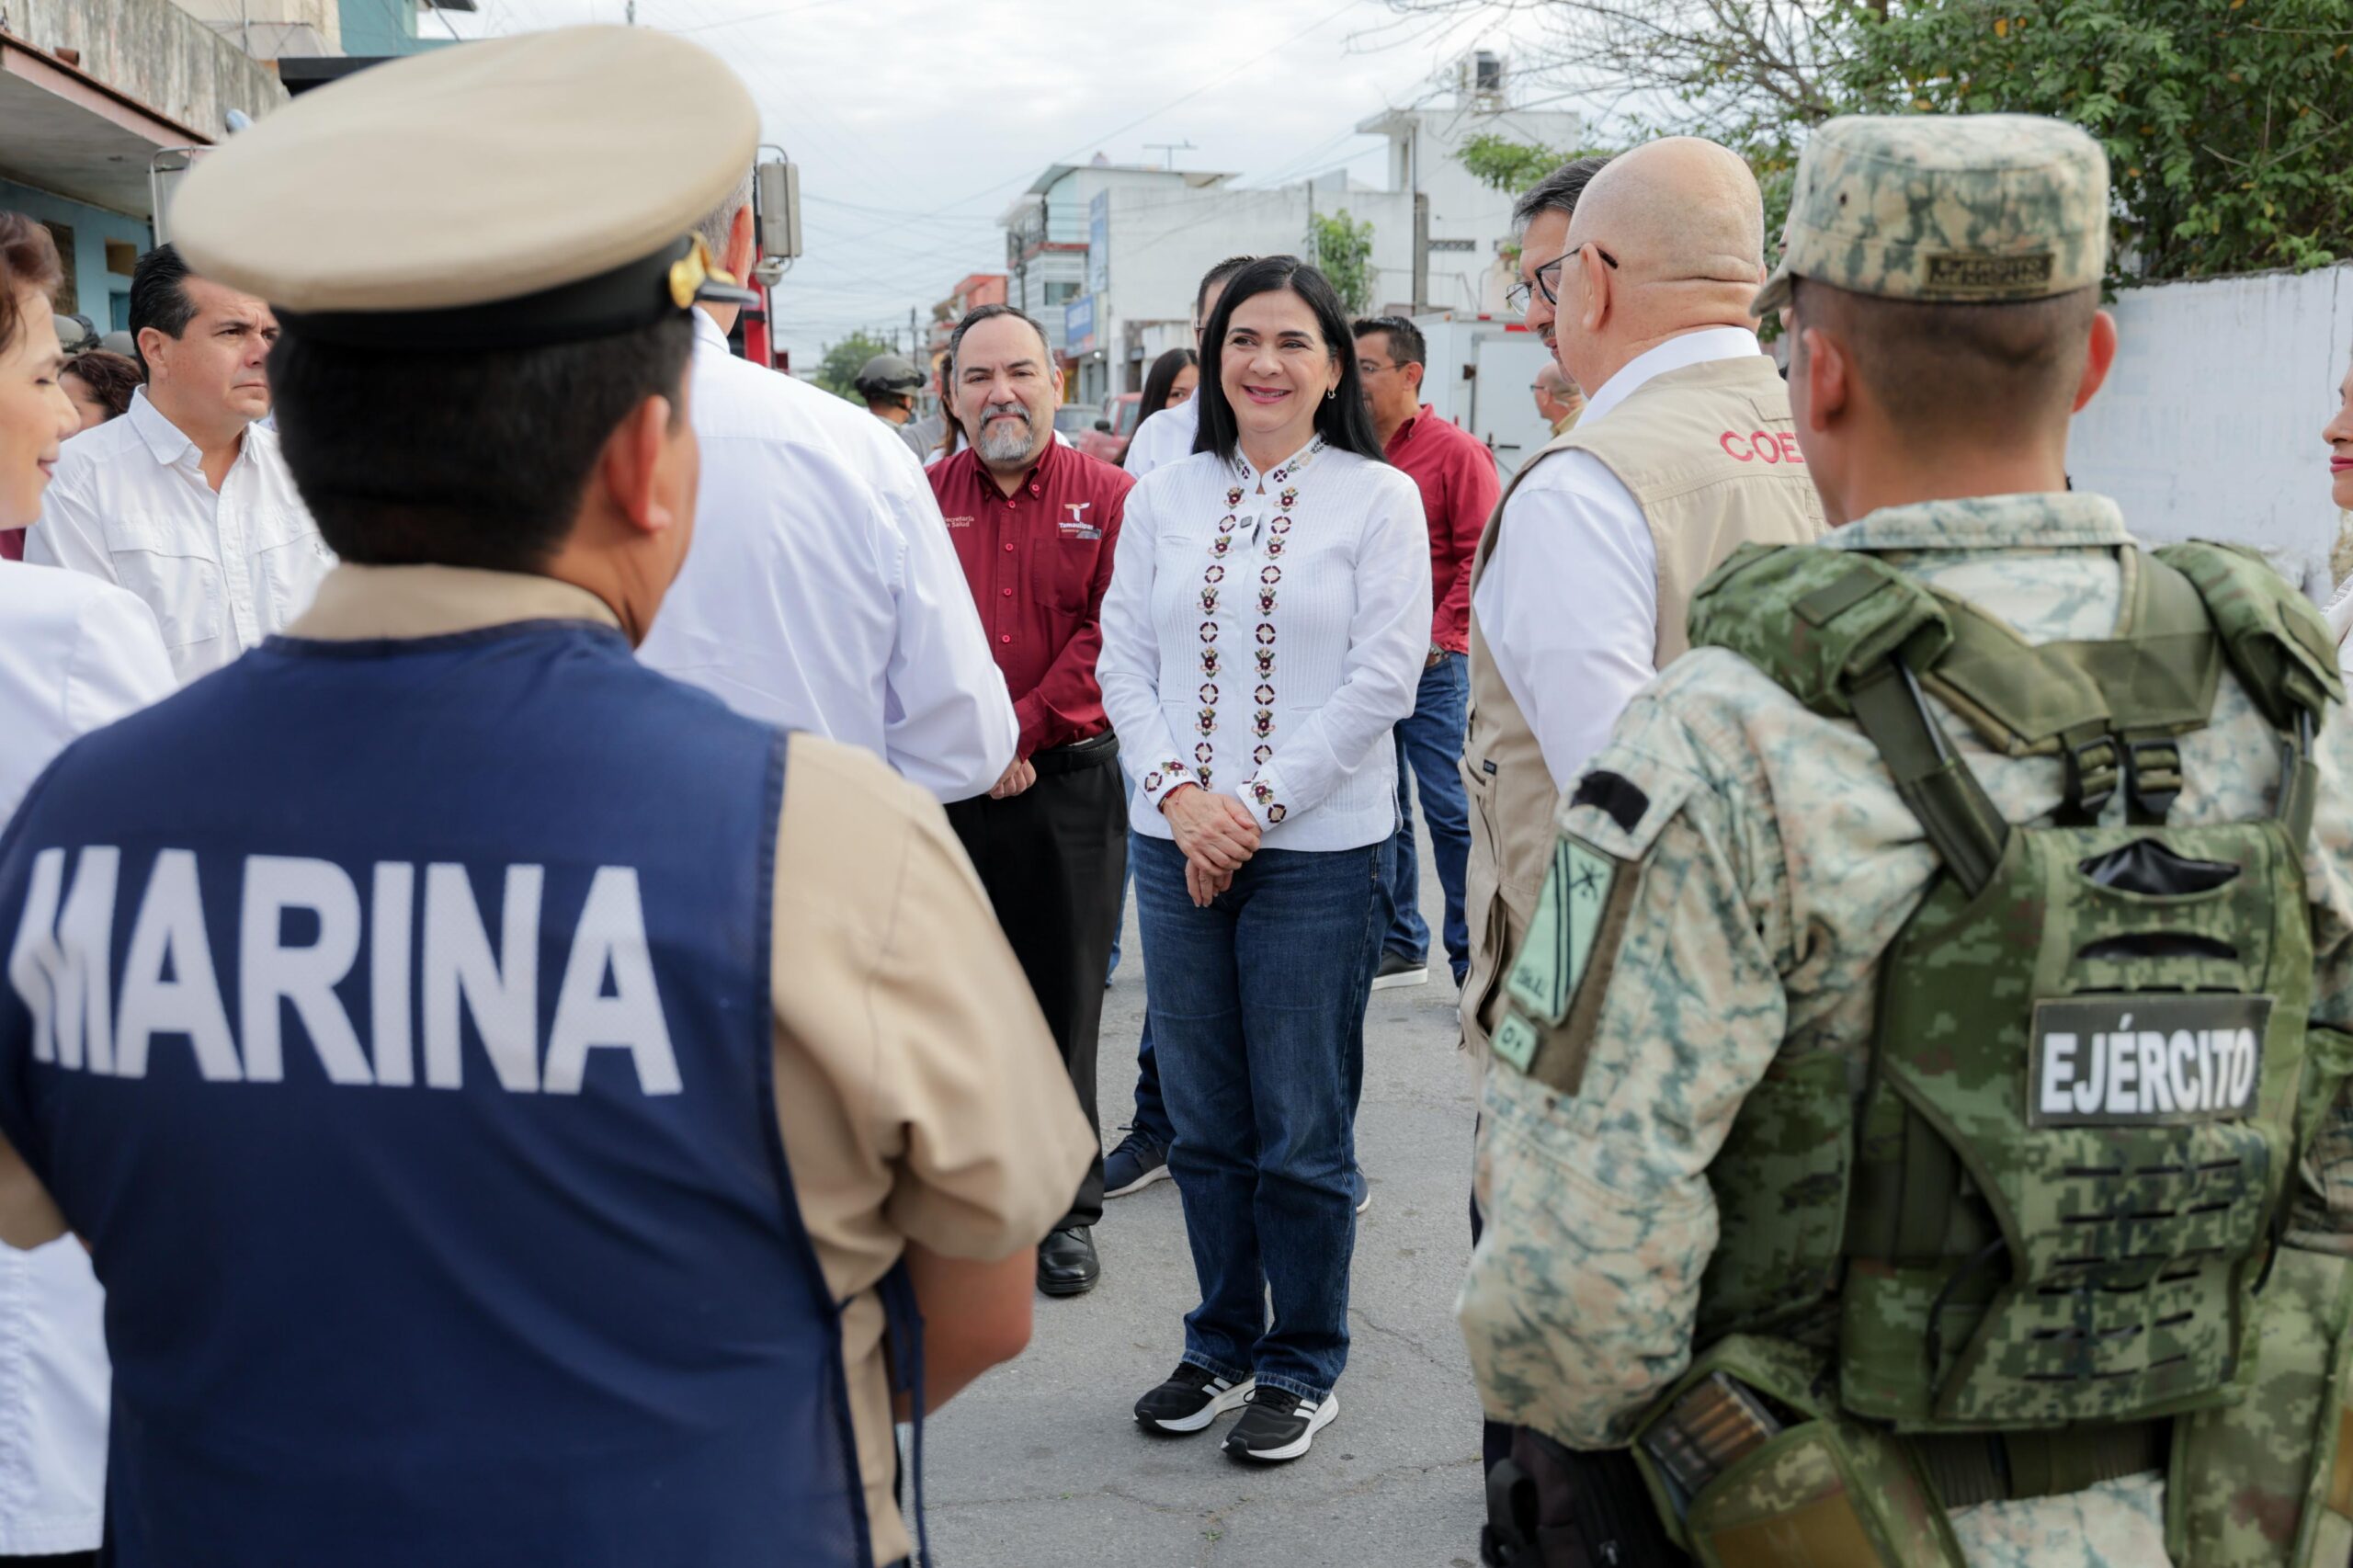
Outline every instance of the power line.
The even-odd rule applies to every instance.
[[[1049,160],[1049,166],[1068,163],[1091,148],[1111,142],[1125,131],[1134,129],[1233,78],[1260,62],[1278,53],[1325,26],[1366,0],[1344,0],[1340,6],[1260,52],[1246,59],[1200,85],[1115,128],[1081,142],[1076,148]],[[863,244],[941,214],[1020,182],[1023,176],[1017,175],[990,185],[940,207],[851,239],[848,244]]]

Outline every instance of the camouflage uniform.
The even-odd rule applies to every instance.
[[[1630,788],[1573,792],[1559,819],[1565,845],[1611,858],[1638,881],[1620,927],[1574,960],[1581,1076],[1566,1095],[1500,1060],[1488,1067],[1476,1184],[1488,1225],[1457,1307],[1488,1414],[1584,1449],[1617,1447],[1689,1363],[1701,1277],[1718,1244],[1718,1203],[1706,1175],[1744,1102],[1766,1073],[1835,1055],[1859,1096],[1871,1050],[1884,955],[1937,877],[1940,862],[1870,741],[1852,722],[1820,717],[1737,653],[1702,647],[1677,661],[1630,706],[1587,778],[1612,774]],[[2055,121],[1912,119],[1831,122],[1807,150],[1790,220],[1789,260],[1758,301],[1760,311],[1787,302],[1789,271],[1862,291],[1921,298],[2036,298],[2097,283],[2102,264],[2107,181],[2096,145]],[[2006,621],[2030,643],[2112,636],[2125,595],[2123,517],[2106,498],[2062,492],[1933,502],[1882,509],[1833,532],[1824,547],[1869,553]],[[1968,1562],[1982,1568],[2143,1568],[2165,1562],[2162,1478],[2151,1473],[2061,1497],[1957,1509],[1950,1520]],[[2353,1022],[2353,722],[2336,715],[2317,741],[2318,801],[2306,861],[2316,959],[2314,1023]],[[2277,731],[2226,670],[2207,726],[2180,737],[2183,787],[2167,820],[2180,825],[2244,821],[2269,812],[2281,781]],[[2323,1128],[2296,1193],[2293,1240],[2320,1251],[2353,1250],[2353,1120],[2340,1104]],[[2005,820],[2049,820],[2063,797],[2059,757],[1999,756],[1933,697],[1930,707]],[[2121,790],[2102,821],[2125,820]]]

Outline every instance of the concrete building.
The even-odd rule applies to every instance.
[[[1583,131],[1577,114],[1514,109],[1501,88],[1501,66],[1489,56],[1483,65],[1466,60],[1464,81],[1449,106],[1382,111],[1358,125],[1360,132],[1388,139],[1384,184],[1370,185],[1338,171],[1260,189],[1240,187],[1230,174],[1095,163],[1050,166],[1004,214],[1010,298],[1044,324],[1064,363],[1072,402],[1093,405],[1112,392],[1139,390],[1151,360],[1165,349],[1193,342],[1192,301],[1200,274],[1221,258],[1238,254],[1312,254],[1313,221],[1342,212],[1371,228],[1371,309],[1498,311],[1509,281],[1510,197],[1480,186],[1456,156],[1472,138],[1486,133],[1556,148],[1575,147]]]
[[[927,361],[936,362],[938,356],[945,353],[956,324],[971,311],[988,304],[1007,304],[1009,278],[1004,273],[975,273],[960,279],[943,299],[933,304],[931,324],[926,339]]]
[[[42,221],[56,238],[67,269],[59,308],[87,316],[102,332],[125,326],[131,265],[152,242],[153,199],[150,172],[158,153],[208,145],[228,133],[231,112],[257,119],[286,100],[286,92],[274,74],[233,41],[166,0],[8,0],[0,15],[0,205]]]

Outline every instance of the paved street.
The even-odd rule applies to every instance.
[[[1242,1467],[1215,1448],[1232,1418],[1190,1439],[1149,1438],[1131,1419],[1133,1399],[1169,1372],[1182,1349],[1182,1313],[1198,1301],[1176,1191],[1167,1181],[1111,1203],[1097,1234],[1106,1276],[1095,1292],[1074,1301],[1039,1300],[1032,1346],[1016,1365],[992,1372],[927,1428],[932,1545],[943,1568],[1089,1568],[1098,1564],[1184,1568],[1278,1563],[1283,1568],[1472,1568],[1482,1510],[1478,1406],[1450,1310],[1467,1249],[1466,1205],[1473,1104],[1467,1072],[1454,1044],[1455,991],[1439,955],[1430,984],[1375,993],[1368,1022],[1368,1064],[1358,1140],[1373,1201],[1359,1221],[1352,1287],[1350,1365],[1338,1386],[1341,1413],[1303,1460],[1267,1469]],[[1131,903],[1122,963],[1106,1003],[1101,1070],[1107,1148],[1130,1108],[1144,992]],[[1436,930],[1438,892],[1424,846],[1424,912]]]

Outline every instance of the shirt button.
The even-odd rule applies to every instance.
[[[1000,634],[1000,642],[1009,644],[1012,640],[1010,633]]]
[[[1012,597],[1013,593],[1013,589],[1009,586],[1003,589],[1002,593],[1004,597]]]
[[[1015,544],[1009,541],[1004,545],[1004,549],[1008,552],[1014,551]]]

